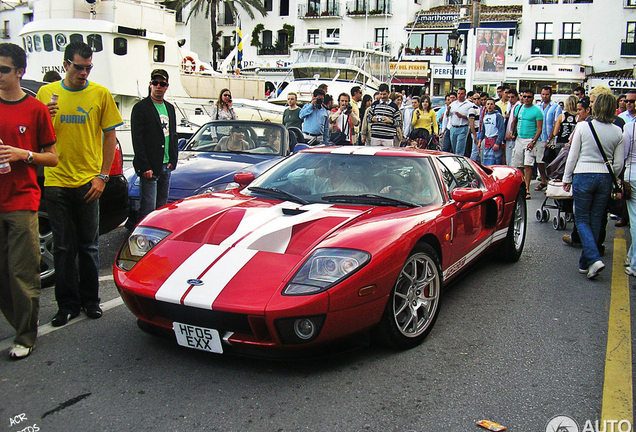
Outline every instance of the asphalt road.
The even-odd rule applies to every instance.
[[[534,221],[534,212],[541,203],[542,194],[535,192],[529,204],[528,237],[521,261],[512,265],[485,260],[445,291],[439,320],[424,344],[412,350],[399,352],[369,346],[315,360],[275,361],[211,354],[184,348],[169,340],[152,337],[137,329],[135,317],[120,302],[110,275],[115,252],[127,233],[121,228],[101,238],[102,301],[110,307],[100,320],[88,320],[82,315],[65,326],[39,337],[37,348],[29,358],[11,362],[6,354],[13,332],[3,318],[0,322],[0,432],[103,431],[443,431],[458,432],[483,430],[474,423],[484,418],[507,426],[510,432],[545,431],[547,422],[556,415],[568,415],[582,425],[601,418],[612,268],[623,264],[614,259],[613,237],[627,237],[629,232],[610,223],[605,260],[609,267],[594,282],[577,273],[578,250],[563,245],[560,238],[566,231],[554,231],[551,225]],[[56,310],[52,287],[42,292],[41,322],[45,333]],[[629,289],[633,303],[636,290]]]

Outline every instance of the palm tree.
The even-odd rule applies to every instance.
[[[236,6],[237,3],[247,14],[253,20],[255,16],[253,10],[256,9],[263,17],[267,14],[262,0],[180,0],[180,7],[192,6],[189,14],[187,20],[203,11],[205,19],[209,19],[210,23],[212,39],[216,39],[217,29],[216,20],[218,7],[220,3],[227,3],[233,15],[237,15]],[[216,40],[212,40],[212,66],[215,71],[217,68],[217,52],[219,48]]]

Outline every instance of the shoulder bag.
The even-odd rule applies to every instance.
[[[594,138],[601,154],[604,160],[604,162],[611,176],[613,184],[613,188],[611,196],[612,200],[619,200],[622,198],[626,200],[631,198],[631,187],[628,193],[623,187],[624,185],[619,181],[615,175],[602,146],[595,130],[591,122],[589,122],[589,125]]]

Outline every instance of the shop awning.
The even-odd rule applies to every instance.
[[[426,78],[415,78],[395,77],[391,80],[392,84],[400,84],[419,85],[426,85],[428,81]]]

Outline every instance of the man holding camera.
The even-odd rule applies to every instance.
[[[301,110],[299,116],[303,121],[303,133],[307,141],[313,141],[327,144],[329,137],[329,113],[323,105],[325,96],[325,92],[319,88],[314,90],[311,103],[305,104]]]
[[[335,143],[349,145],[355,142],[355,132],[354,128],[359,124],[359,115],[354,111],[347,93],[341,93],[338,99],[339,107],[333,109],[329,118],[332,125],[332,133],[338,132],[342,132],[342,139]],[[336,141],[332,138],[334,142]]]
[[[397,134],[397,129],[402,127],[402,119],[399,107],[389,99],[389,86],[384,83],[379,86],[379,93],[380,99],[375,101],[365,113],[371,129],[371,146],[380,146],[393,147],[395,138]]]

